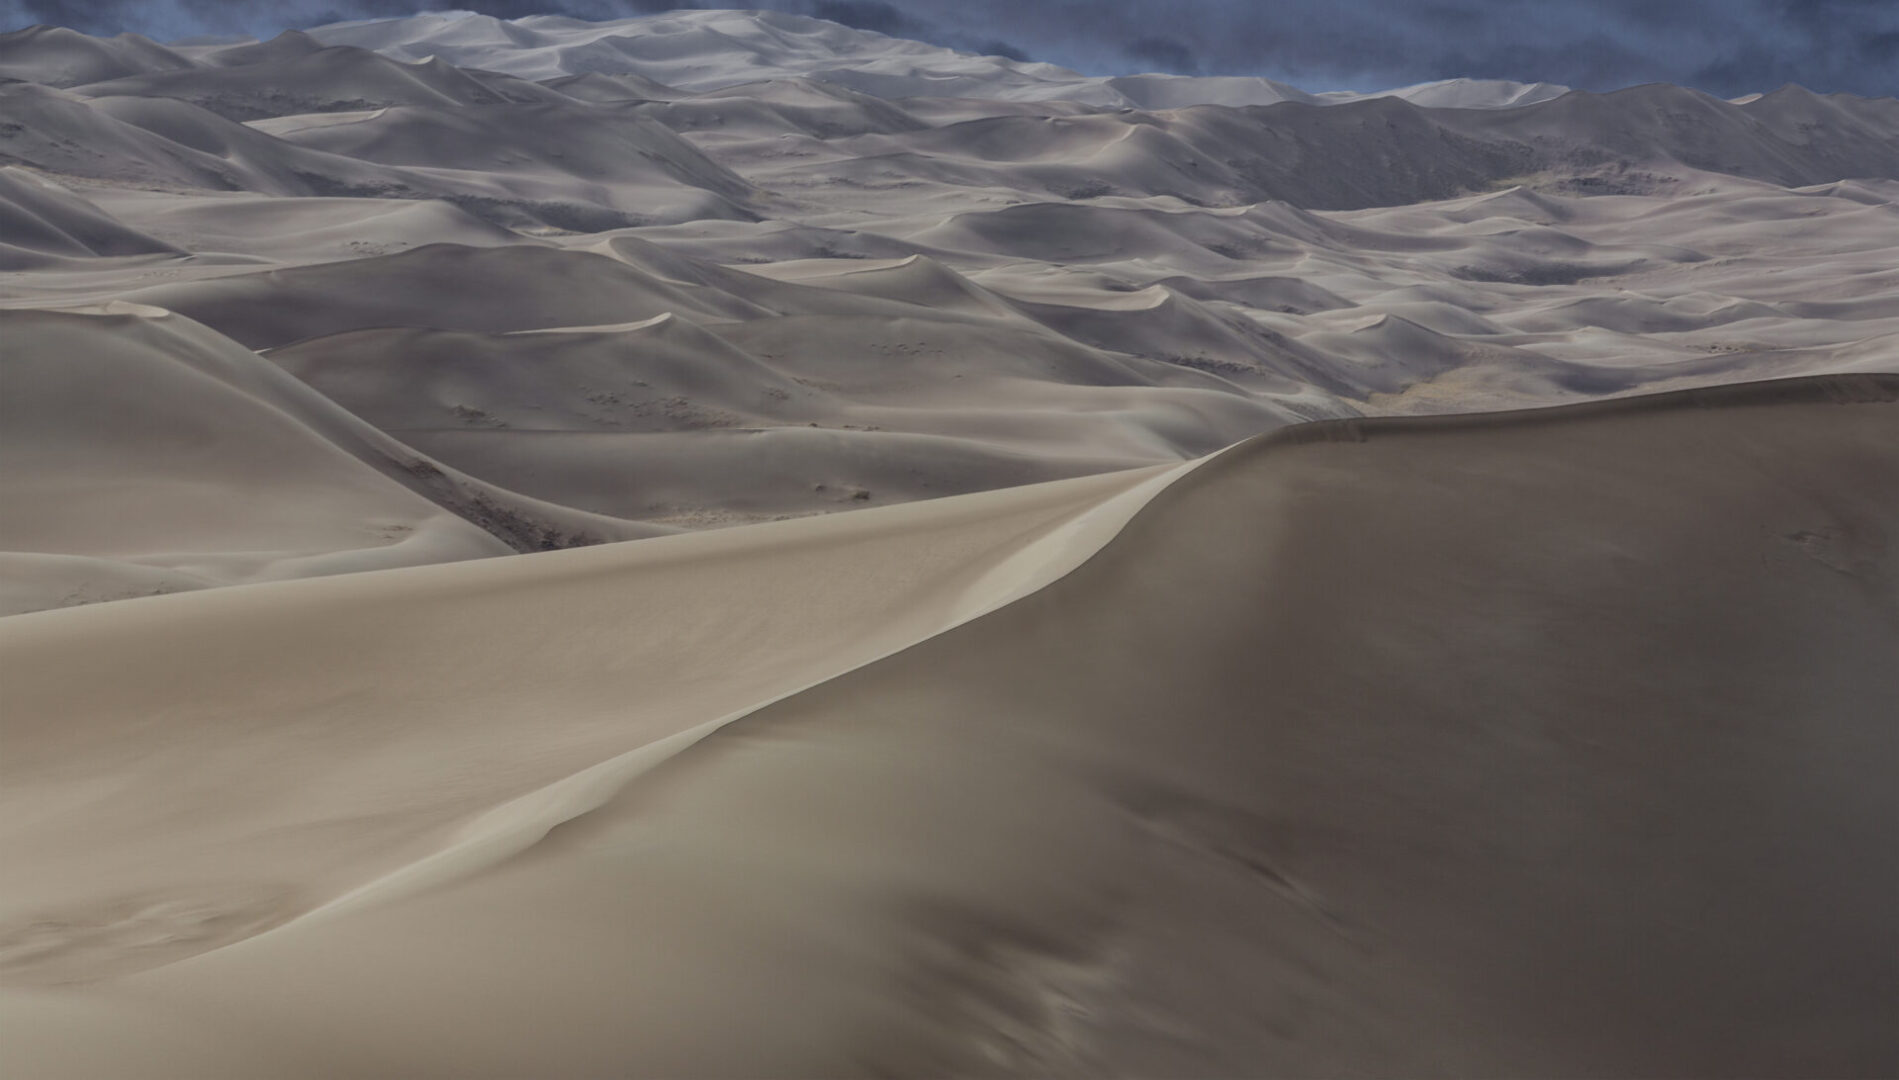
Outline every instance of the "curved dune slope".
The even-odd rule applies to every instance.
[[[254,353],[183,317],[121,303],[91,312],[0,311],[0,334],[10,346],[0,363],[0,453],[10,466],[0,473],[0,614],[231,584],[486,557],[520,551],[650,536],[668,531],[523,497],[443,466],[372,427]]]
[[[16,168],[0,168],[0,270],[26,270],[58,265],[66,260],[103,256],[144,255],[179,255],[183,252],[151,236],[127,226],[51,182]]]
[[[7,1067],[24,1075],[99,1074],[133,1061],[175,1075],[1314,1075],[1880,1075],[1899,1055],[1889,1013],[1899,861],[1895,856],[1899,615],[1889,538],[1899,534],[1899,377],[1835,375],[1533,412],[1310,424],[1240,446],[1164,487],[1080,567],[1049,582],[1102,537],[1005,573],[1004,555],[1140,479],[1116,478],[614,548],[261,587],[21,617],[0,624],[9,695],[6,793],[31,800],[39,777],[65,777],[63,801],[8,815],[7,866],[28,868],[46,912],[8,938],[20,979],[124,971],[244,935],[377,877],[383,885],[230,946],[94,985],[5,997]],[[198,781],[211,768],[255,783],[236,794]],[[256,813],[195,813],[208,798],[247,800]],[[110,684],[72,678],[99,662],[118,670]]]
[[[1192,465],[1099,476],[881,510],[527,557],[257,586],[18,616],[0,622],[6,684],[7,851],[35,869],[10,881],[0,956],[8,977],[57,981],[157,963],[213,945],[190,933],[147,941],[86,923],[126,897],[212,904],[204,934],[224,934],[223,887],[270,895],[261,916],[281,919],[361,886],[437,843],[469,815],[614,756],[787,694],[972,617],[1064,572],[1105,540],[1156,488]],[[77,904],[93,913],[47,941],[33,908]],[[68,661],[111,668],[113,677],[76,684]],[[104,764],[115,780],[69,787],[70,773]],[[66,847],[34,812],[50,800]],[[44,725],[52,715],[84,715],[82,725]],[[245,883],[224,880],[246,862]],[[85,765],[102,741],[113,749]]]
[[[438,14],[288,33],[266,42],[157,45],[40,28],[0,36],[0,307],[69,310],[124,300],[188,317],[222,336],[213,351],[255,350],[437,474],[381,473],[516,549],[762,521],[1187,460],[1288,422],[1341,416],[1491,410],[1773,377],[1888,368],[1899,332],[1897,104],[1787,88],[1736,103],[1665,85],[1592,96],[1546,86],[1455,81],[1357,101],[1249,80],[1133,76],[1105,81],[775,13],[694,11],[612,22]],[[244,523],[222,547],[210,527],[244,509],[226,499],[177,549],[48,540],[41,510],[0,527],[37,536],[0,559],[0,611],[419,559],[425,545],[381,543],[381,508],[312,521],[326,501],[262,495],[253,506],[288,516]],[[121,525],[127,541],[182,521],[138,466],[105,499],[61,516]],[[190,455],[193,426],[137,418],[119,460]],[[115,432],[38,451],[43,476],[94,473]],[[178,552],[248,559],[244,567],[176,573]],[[469,542],[428,547],[444,560],[491,544],[444,520]],[[127,397],[143,377],[58,398]],[[272,414],[233,399],[231,411],[262,432]],[[69,376],[53,355],[18,362]],[[198,497],[256,489],[210,483]]]

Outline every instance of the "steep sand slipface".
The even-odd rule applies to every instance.
[[[714,534],[427,568],[420,574],[364,574],[19,616],[0,622],[0,661],[6,693],[0,845],[12,870],[0,912],[0,965],[9,981],[44,985],[139,969],[214,947],[362,888],[450,849],[456,866],[560,821],[515,798],[574,802],[539,790],[623,754],[696,730],[884,655],[1023,594],[1086,557],[1182,465]],[[601,775],[620,776],[633,761],[609,765]]]
[[[130,1061],[180,1075],[815,1075],[993,1073],[1048,1075],[1886,1075],[1899,1057],[1894,1002],[1899,740],[1899,613],[1889,544],[1899,532],[1899,378],[1866,376],[1768,383],[1538,413],[1311,425],[1235,449],[1166,488],[1085,565],[1004,608],[736,720],[659,763],[508,861],[309,917],[197,958],[86,988],[8,999],[10,1067],[30,1075],[109,1070]],[[442,681],[387,671],[383,721],[420,708]],[[456,624],[516,612],[521,594],[458,595]],[[99,609],[19,618],[29,651]],[[260,595],[244,590],[122,606],[124,615]],[[372,577],[271,587],[286,604]],[[487,570],[489,563],[382,574],[389,583]],[[516,678],[547,678],[549,654],[521,649]],[[624,618],[572,612],[595,635],[624,631]]]
[[[548,546],[636,538],[668,531],[523,497],[446,468],[392,439],[247,349],[191,320],[160,310],[121,301],[85,312],[0,310],[0,461],[0,501],[0,614],[244,583],[479,558]]]

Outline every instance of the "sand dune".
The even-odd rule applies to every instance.
[[[245,47],[250,55],[215,54],[204,67],[88,83],[82,93],[94,97],[162,97],[186,101],[235,120],[251,120],[269,116],[401,105],[473,105],[497,103],[508,100],[464,72],[443,64],[406,65],[365,50],[318,46],[302,34],[295,39],[279,38],[277,48]],[[308,42],[308,49],[282,47]]]
[[[746,313],[744,307],[714,293],[657,280],[602,256],[523,245],[496,250],[433,245],[376,260],[375,272],[364,273],[363,261],[333,263],[136,291],[128,299],[185,314],[251,347],[270,347],[349,330],[406,325],[409,313],[422,308],[435,328],[499,331],[610,324],[652,317],[673,310],[716,318]]]
[[[619,326],[483,334],[377,329],[322,337],[269,351],[269,359],[386,432],[458,468],[541,498],[617,515],[678,524],[713,511],[750,518],[953,494],[1203,453],[1274,420],[1262,405],[1242,399],[1228,383],[1165,364],[1113,364],[1029,330],[947,321],[948,304],[931,320],[825,313],[700,326],[669,313]],[[921,414],[910,403],[927,387],[935,407]],[[702,490],[715,477],[718,502],[708,506]],[[971,298],[979,318],[990,310]]]
[[[1494,408],[1810,371],[1875,369],[1899,312],[1881,262],[1894,246],[1886,179],[1786,188],[1743,179],[1882,170],[1882,104],[1782,90],[1741,107],[1665,87],[1491,109],[1422,109],[1403,100],[1121,112],[1071,101],[886,101],[815,77],[801,56],[849,62],[872,39],[777,16],[752,24],[702,12],[635,49],[717,68],[741,39],[785,62],[785,75],[671,88],[632,72],[559,77],[533,93],[446,65],[456,48],[528,54],[578,36],[625,41],[612,25],[425,19],[235,45],[181,47],[176,63],[65,90],[17,83],[8,251],[0,295],[15,308],[130,302],[180,313],[288,368],[408,453],[516,498],[619,520],[525,533],[580,537],[752,521],[1182,460],[1288,421],[1356,414]],[[1696,132],[1653,119],[1680,99],[1725,132],[1717,162]],[[422,33],[447,49],[420,66],[394,42]],[[214,94],[244,124],[191,103]],[[1653,194],[1582,198],[1579,191],[1639,189]],[[93,556],[44,544],[33,558]],[[889,58],[936,55],[885,42]],[[1398,203],[1348,213],[1306,207]]]
[[[0,34],[0,76],[59,88],[148,73],[189,68],[192,61],[165,47],[133,33],[106,39],[96,38],[61,27],[40,25]]]
[[[401,445],[247,350],[178,316],[118,303],[100,313],[0,312],[9,350],[0,434],[9,463],[0,551],[7,551],[0,606],[9,612],[246,582],[413,565],[647,536],[666,531],[525,498],[451,470]]]
[[[245,269],[286,263],[342,261],[398,252],[437,243],[450,243],[464,247],[514,246],[532,242],[512,231],[476,217],[452,203],[436,200],[390,200],[335,197],[271,197],[239,199],[215,195],[93,190],[94,205],[116,209],[136,218],[144,231],[178,248],[199,253],[207,264],[216,256],[246,256]]]
[[[1023,594],[1086,557],[1172,472],[1147,470],[902,507],[644,543],[429,568],[418,574],[362,575],[92,607],[7,619],[9,796],[24,808],[106,728],[41,729],[33,717],[63,700],[114,727],[134,791],[62,805],[97,841],[155,848],[138,864],[59,853],[36,827],[8,830],[9,850],[43,861],[30,894],[8,895],[7,970],[35,983],[159,964],[216,945],[181,926],[153,952],[122,952],[132,941],[92,941],[94,927],[48,942],[31,909],[105,891],[186,904],[218,903],[218,874],[236,843],[299,880],[241,887],[271,897],[266,910],[235,914],[279,922],[375,881],[454,839],[465,819],[622,752],[708,724],[905,646]],[[253,809],[186,836],[147,808],[175,785],[200,788],[207,810],[237,796],[204,784],[225,768],[185,751],[178,729],[146,723],[153,710],[191,709],[203,686],[177,664],[204,663],[232,672],[260,662],[291,681],[207,720],[206,738],[252,730],[229,747],[267,769],[290,764],[300,778],[257,776]],[[63,676],[31,681],[37,650],[103,634],[117,640],[123,678],[90,682],[93,701],[80,707]],[[392,704],[439,680],[431,713],[361,744],[336,724],[382,726],[363,694]],[[517,679],[510,669],[527,627],[572,675]],[[253,725],[256,705],[295,698],[300,719]],[[530,714],[539,733],[536,752],[521,756],[513,737]],[[224,934],[226,913],[210,912],[204,933]],[[422,779],[399,760],[408,753],[435,779]],[[626,622],[620,631],[598,633],[602,620]],[[137,927],[97,927],[110,937]],[[146,771],[153,754],[170,764]]]
[[[1075,102],[1107,107],[1174,108],[1191,105],[1262,105],[1288,100],[1328,105],[1387,95],[1452,108],[1499,108],[1527,104],[1565,93],[1563,86],[1476,79],[1452,79],[1373,94],[1336,91],[1314,94],[1264,78],[1146,75],[1086,77],[1054,65],[967,54],[780,12],[674,11],[663,15],[596,23],[546,16],[506,21],[489,16],[449,13],[326,27],[313,32],[320,40],[374,49],[405,60],[428,58],[540,80],[604,73],[629,73],[686,89],[707,90],[736,84],[746,70],[758,77],[804,76],[884,97],[982,97],[1002,100]]]
[[[605,107],[583,110],[544,105],[493,106],[474,113],[411,107],[379,110],[375,115],[351,123],[317,125],[300,129],[279,129],[279,137],[295,144],[353,159],[389,164],[505,173],[517,168],[527,172],[555,170],[577,179],[620,184],[651,183],[651,176],[732,198],[744,198],[748,189],[744,181],[710,161],[664,126],[637,114],[627,114]]]
[[[597,1072],[700,1075],[1485,1073],[1878,1075],[1896,1052],[1877,989],[1895,977],[1883,939],[1899,878],[1890,849],[1894,617],[1886,561],[1898,382],[1862,378],[1762,384],[1547,413],[1316,425],[1238,449],[1160,490],[1092,559],[1042,564],[1023,584],[1045,586],[954,630],[938,617],[876,638],[885,647],[932,625],[924,642],[753,712],[726,675],[760,654],[793,666],[772,685],[794,690],[812,675],[810,619],[860,619],[879,566],[918,574],[915,524],[953,506],[1047,506],[1074,486],[921,506],[663,542],[20,617],[0,625],[20,701],[11,767],[41,776],[98,753],[32,721],[40,693],[69,709],[74,691],[42,655],[82,636],[96,656],[163,618],[167,645],[91,693],[89,739],[153,708],[152,681],[190,693],[190,672],[271,669],[247,691],[281,703],[342,644],[289,650],[274,637],[360,619],[388,643],[347,645],[371,699],[330,692],[237,744],[222,733],[247,707],[190,705],[196,737],[228,745],[268,809],[213,820],[279,824],[249,883],[199,892],[183,853],[160,861],[170,880],[110,880],[53,862],[85,835],[195,848],[202,834],[132,832],[129,793],[75,804],[32,834],[41,892],[86,885],[103,899],[63,933],[41,925],[14,951],[33,978],[201,955],[71,992],[7,998],[12,1067],[48,1075],[146,1062],[174,1075]],[[477,727],[536,725],[537,760],[484,758]],[[136,774],[152,793],[191,789],[203,758],[178,753]],[[404,717],[399,739],[352,740],[340,724],[373,726],[386,708]],[[600,659],[602,618],[653,643]],[[755,619],[791,609],[803,649],[790,652]],[[538,642],[526,652],[479,612],[502,605]],[[316,756],[270,751],[302,731],[327,733]],[[642,572],[700,550],[720,583],[698,584],[689,563]],[[684,663],[721,674],[686,705]],[[459,645],[473,632],[507,659],[483,665]],[[852,588],[838,589],[797,558],[843,566]],[[157,936],[172,945],[140,957],[114,942]],[[715,1035],[730,1015],[755,1018],[741,1041]],[[283,768],[329,773],[326,784],[284,783]],[[719,618],[744,618],[754,631],[730,640]],[[656,685],[628,663],[667,662]],[[327,853],[301,860],[282,835]],[[691,603],[640,602],[655,587]],[[773,554],[735,557],[754,537]]]
[[[131,228],[55,184],[15,168],[0,169],[0,259],[0,267],[14,271],[58,263],[61,259],[128,255],[181,254],[180,250],[154,237]]]
[[[1312,92],[1263,79],[1101,75],[954,51],[783,13],[691,11],[604,22],[441,13],[173,46],[38,27],[0,36],[0,857],[0,1073],[10,1076],[1884,1076],[1894,1073],[1894,665],[1899,473],[1899,103],[1785,88],[1728,101],[1669,85],[1601,93],[1469,78],[1369,94]]]

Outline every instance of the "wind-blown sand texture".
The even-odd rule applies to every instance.
[[[1263,80],[1085,76],[767,13],[690,12],[614,23],[427,15],[237,44],[168,45],[39,28],[1,37],[0,182],[0,1072],[10,1076],[1887,1076],[1899,1069],[1899,663],[1899,377],[1894,370],[1899,104],[1783,89],[1736,105],[1670,86],[1599,95],[1462,80],[1375,96],[1310,94]]]

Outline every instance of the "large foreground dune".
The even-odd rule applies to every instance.
[[[1854,376],[1761,383],[1547,411],[1306,425],[1244,444],[1191,471],[1114,477],[633,545],[210,592],[14,617],[0,624],[6,686],[8,923],[7,1070],[19,1075],[1310,1075],[1884,1075],[1895,1060],[1895,852],[1899,615],[1889,541],[1899,530],[1899,378]]]

